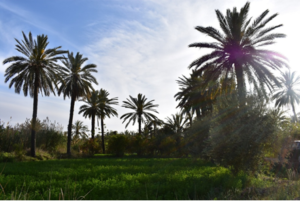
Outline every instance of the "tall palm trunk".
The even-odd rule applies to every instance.
[[[299,121],[298,120],[295,110],[294,104],[291,104],[292,106],[293,111],[295,119],[295,123]]]
[[[91,129],[92,135],[92,139],[94,139],[95,133],[95,114],[92,114],[91,128],[92,130]]]
[[[36,76],[34,92],[33,110],[32,122],[31,139],[31,156],[34,157],[36,156],[36,120],[37,116],[38,100],[38,75]]]
[[[238,95],[239,100],[240,108],[245,106],[246,102],[245,98],[246,98],[244,82],[243,74],[243,70],[241,65],[236,62],[235,65],[235,69],[237,81]]]
[[[105,149],[104,136],[104,129],[103,118],[101,118],[101,124],[102,138],[102,142],[103,154],[105,154]]]
[[[70,113],[69,120],[68,129],[67,150],[67,154],[70,158],[71,154],[71,137],[72,125],[74,110],[75,101],[75,97],[76,96],[72,95],[71,100]]]

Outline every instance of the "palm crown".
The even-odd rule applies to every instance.
[[[139,93],[137,98],[133,98],[131,95],[129,100],[128,98],[127,101],[123,101],[124,104],[121,106],[127,108],[134,110],[134,112],[128,113],[125,114],[121,116],[121,119],[124,118],[123,123],[127,120],[128,120],[128,124],[127,122],[126,127],[128,126],[131,121],[133,121],[133,126],[137,120],[138,121],[139,127],[139,134],[141,134],[141,124],[145,122],[145,120],[149,121],[158,118],[153,114],[146,111],[150,111],[158,113],[154,108],[159,106],[152,103],[155,100],[152,100],[147,102],[147,98],[143,95]]]
[[[225,17],[218,9],[216,13],[221,29],[224,33],[221,33],[213,27],[207,27],[197,26],[196,30],[209,36],[218,42],[208,43],[203,42],[190,44],[189,47],[208,48],[212,49],[212,52],[201,57],[191,63],[189,67],[190,68],[194,67],[199,75],[204,71],[214,66],[214,70],[210,71],[207,80],[217,80],[222,76],[226,78],[236,76],[238,92],[240,101],[245,98],[246,92],[245,81],[246,75],[249,82],[254,84],[255,88],[263,87],[267,86],[271,90],[273,87],[273,83],[279,84],[277,80],[270,70],[271,69],[277,70],[286,65],[284,61],[285,57],[275,52],[257,48],[259,47],[269,45],[274,43],[274,39],[285,37],[285,34],[273,33],[269,33],[277,28],[282,26],[282,24],[270,27],[266,27],[269,22],[278,15],[274,14],[267,18],[268,10],[265,11],[250,24],[251,18],[247,19],[250,3],[247,2],[241,9],[239,13],[235,7],[232,11],[228,9]]]
[[[282,87],[278,87],[273,96],[273,100],[276,100],[275,105],[275,106],[279,107],[291,104],[293,111],[295,120],[297,121],[297,116],[295,110],[295,103],[299,104],[300,98],[300,90],[294,88],[298,85],[300,85],[300,77],[296,76],[295,72],[290,73],[292,72],[288,72],[282,73],[282,76],[278,78],[279,81]]]

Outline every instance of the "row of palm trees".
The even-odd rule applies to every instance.
[[[250,5],[248,1],[238,12],[236,8],[227,11],[225,16],[217,9],[216,14],[221,28],[221,32],[212,27],[197,26],[196,30],[214,39],[213,43],[201,42],[193,43],[188,47],[205,48],[212,49],[212,52],[201,56],[190,64],[189,68],[193,70],[190,77],[179,78],[178,83],[180,88],[175,97],[179,102],[178,106],[187,117],[191,126],[193,122],[193,114],[199,119],[213,111],[213,104],[217,97],[237,89],[240,108],[246,104],[245,99],[247,93],[246,80],[259,93],[267,97],[269,92],[278,91],[272,96],[276,101],[276,106],[291,104],[295,115],[294,102],[299,103],[299,94],[293,87],[299,83],[300,78],[295,77],[295,73],[283,73],[283,79],[274,76],[272,70],[279,71],[287,66],[285,57],[278,53],[260,48],[275,43],[275,39],[286,37],[280,33],[272,33],[272,31],[282,26],[282,24],[268,27],[269,22],[277,16],[277,13],[267,17],[269,10],[265,11],[252,22],[248,15]],[[92,119],[92,139],[94,135],[95,117],[101,120],[102,136],[103,138],[103,121],[105,117],[117,116],[116,110],[109,105],[117,105],[117,98],[108,99],[109,93],[103,89],[95,91],[91,84],[98,84],[96,79],[91,73],[97,73],[96,64],[84,64],[88,59],[78,53],[74,56],[72,52],[60,50],[61,46],[47,50],[48,37],[44,35],[38,35],[34,41],[30,32],[28,38],[23,32],[23,42],[17,41],[16,50],[25,55],[10,57],[4,60],[2,64],[12,63],[5,71],[5,82],[10,81],[9,87],[14,86],[16,94],[23,90],[25,96],[29,95],[34,98],[32,120],[31,155],[35,157],[35,127],[37,115],[38,93],[48,96],[57,90],[58,95],[63,94],[64,98],[71,98],[69,122],[68,127],[68,137],[67,152],[70,156],[71,134],[75,101],[81,99],[87,104],[80,108],[80,113]],[[131,97],[123,102],[123,107],[132,109],[133,112],[122,115],[123,122],[128,121],[126,127],[131,123],[139,122],[139,136],[142,131],[141,125],[147,121],[153,122],[154,128],[159,121],[155,115],[149,112],[159,113],[154,108],[158,106],[153,104],[154,100],[148,101],[141,93],[135,98]],[[176,115],[166,121],[181,120]],[[63,66],[57,65],[58,60],[63,62]],[[67,57],[62,55],[67,53]],[[177,129],[181,130],[180,125]]]
[[[75,103],[78,99],[87,103],[80,107],[79,114],[92,119],[92,138],[94,138],[95,128],[95,118],[100,119],[101,123],[103,150],[105,154],[103,121],[105,117],[118,116],[116,109],[110,105],[118,105],[117,98],[108,98],[109,94],[106,90],[95,91],[92,84],[98,84],[96,79],[91,73],[97,73],[96,64],[84,64],[89,58],[84,58],[82,54],[78,53],[74,55],[68,51],[60,50],[61,46],[55,48],[47,49],[48,43],[48,37],[44,35],[38,35],[35,41],[30,31],[28,37],[22,31],[23,35],[22,43],[16,39],[17,42],[16,49],[25,56],[15,56],[4,59],[3,64],[12,63],[5,71],[5,82],[10,81],[9,88],[14,87],[16,93],[20,93],[22,89],[25,96],[30,95],[33,99],[32,131],[31,132],[31,156],[35,157],[36,141],[36,131],[35,127],[37,118],[38,100],[39,93],[49,96],[52,92],[55,96],[55,90],[59,95],[63,95],[64,99],[67,97],[71,99],[67,139],[67,154],[71,156],[71,142],[73,119]],[[153,108],[159,106],[152,103],[154,100],[147,102],[147,98],[139,93],[137,98],[131,97],[125,101],[123,107],[133,109],[135,112],[127,113],[120,117],[125,119],[123,122],[128,120],[126,128],[131,121],[135,122],[137,119],[139,126],[139,134],[141,134],[141,124],[148,120],[154,120],[158,117],[146,111],[148,110],[159,113]],[[63,66],[57,64],[58,60],[62,62]],[[63,56],[66,52],[68,57]],[[75,132],[79,135],[79,131]]]

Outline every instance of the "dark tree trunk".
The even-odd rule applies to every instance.
[[[245,106],[246,100],[245,101],[246,97],[245,88],[244,84],[243,71],[241,64],[240,66],[236,61],[235,65],[235,69],[237,81],[238,95],[239,102],[240,106],[240,108],[244,106]]]
[[[102,136],[102,140],[103,154],[105,154],[105,148],[104,135],[104,129],[103,118],[101,118],[101,126]]]
[[[138,118],[139,130],[139,134],[141,137],[141,115],[139,113]]]
[[[35,83],[34,94],[33,109],[32,122],[31,139],[31,156],[34,157],[36,156],[36,122],[37,116],[38,100],[38,74],[36,77]]]
[[[196,115],[198,120],[201,119],[200,107],[197,107],[196,110]]]
[[[72,94],[71,100],[70,113],[69,120],[68,129],[67,150],[67,154],[70,158],[71,156],[71,140],[72,124],[74,111],[75,99],[75,98]]]
[[[94,139],[95,133],[95,114],[92,114],[91,128],[92,130],[91,131],[92,135],[92,139]]]

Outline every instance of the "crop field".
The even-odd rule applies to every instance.
[[[0,199],[109,199],[203,199],[214,199],[215,192],[224,192],[233,189],[242,189],[247,181],[246,175],[241,174],[237,176],[233,176],[227,168],[214,166],[201,160],[160,158],[140,158],[128,157],[122,158],[102,157],[96,158],[55,160],[24,162],[0,163],[0,167],[2,171],[0,178]]]

